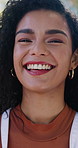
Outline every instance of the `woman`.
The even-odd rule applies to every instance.
[[[78,110],[78,100],[77,102],[78,94],[77,92],[78,88],[78,66],[78,23],[76,18],[72,17],[70,13],[66,11],[64,7],[59,0],[29,0],[20,0],[16,1],[14,0],[10,0],[7,4],[2,17],[1,21],[2,25],[0,39],[1,37],[0,46],[0,85],[0,108],[1,114],[8,109],[11,108],[10,114],[8,147],[13,148],[22,148],[26,147],[37,148],[43,147],[48,148],[54,147],[55,148],[69,148],[70,133],[72,125],[75,115]]]

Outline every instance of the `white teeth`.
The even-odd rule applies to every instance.
[[[43,67],[40,63],[37,68],[38,69],[43,69]]]
[[[34,64],[34,69],[37,69],[37,64]]]
[[[46,65],[45,69],[49,69],[48,70],[52,68],[50,67],[52,66]]]
[[[44,64],[28,64],[27,67],[28,71],[30,69],[36,69],[40,70],[43,69],[50,70],[51,68],[51,66],[47,64],[48,65]]]
[[[31,69],[31,65],[27,65],[27,69]]]
[[[27,69],[33,69],[34,65],[33,64],[29,64],[28,66],[27,64]]]
[[[43,69],[46,69],[46,65],[43,65]]]
[[[48,70],[52,69],[50,68],[52,67],[48,66]]]
[[[34,69],[34,65],[32,64],[31,63],[31,68],[29,69]]]

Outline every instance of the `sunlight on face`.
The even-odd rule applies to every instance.
[[[40,10],[42,11],[34,11],[29,13],[25,15],[19,23],[17,27],[16,34],[14,50],[14,65],[17,77],[22,84],[24,88],[35,91],[51,90],[60,86],[64,87],[64,83],[70,67],[70,63],[72,52],[72,42],[69,29],[67,25],[66,21],[60,14],[50,11],[46,11]]]

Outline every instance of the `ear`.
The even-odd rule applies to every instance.
[[[75,69],[78,65],[78,47],[73,54],[71,60],[70,70]]]

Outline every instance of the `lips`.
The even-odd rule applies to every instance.
[[[43,61],[35,62],[31,61],[29,62],[28,62],[25,64],[23,66],[28,73],[35,76],[37,75],[41,75],[46,73],[55,68],[57,66],[53,65],[49,64],[50,63],[42,62]]]

